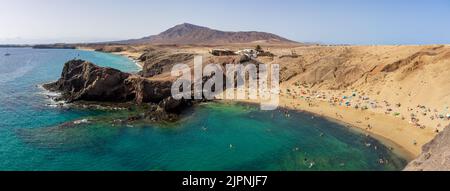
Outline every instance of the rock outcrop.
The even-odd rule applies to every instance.
[[[111,68],[100,67],[88,62],[81,60],[71,60],[65,64],[60,79],[56,82],[43,85],[43,87],[51,91],[61,92],[62,96],[57,99],[69,102],[87,101],[94,102],[104,102],[121,103],[128,102],[133,104],[150,106],[150,109],[146,112],[144,116],[136,117],[132,119],[139,119],[143,118],[150,119],[154,121],[161,120],[172,119],[187,106],[190,106],[190,101],[182,100],[174,100],[171,96],[171,81],[155,80],[144,78],[140,76],[127,73]]]
[[[162,101],[162,100],[171,96],[171,89],[172,81],[160,81],[152,80],[136,76],[132,76],[125,80],[126,87],[129,87],[134,102],[138,104],[147,103],[158,103]]]
[[[211,54],[215,56],[225,56],[236,55],[236,53],[234,51],[226,49],[212,49],[211,51],[210,49],[210,54]]]
[[[72,102],[81,100],[90,101],[100,101],[123,102],[132,100],[134,98],[131,87],[127,86],[125,82],[131,75],[112,68],[104,68],[82,60],[73,60],[66,63],[63,69],[60,79],[56,82],[44,85],[44,88],[53,91],[58,91],[63,93],[62,99],[68,102]]]
[[[440,133],[431,141],[423,146],[422,150],[422,154],[416,159],[409,163],[405,170],[408,171],[450,171],[450,126]]]

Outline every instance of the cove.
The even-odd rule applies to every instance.
[[[157,171],[164,170],[168,171],[183,170],[189,171],[208,170],[251,170],[288,171],[355,170],[402,170],[407,161],[403,157],[394,153],[377,140],[332,121],[306,113],[291,111],[288,119],[281,110],[261,111],[257,106],[242,104],[204,103],[185,111],[181,120],[175,123],[119,125],[103,122],[126,114],[127,111],[109,111],[51,107],[46,96],[36,85],[56,80],[59,76],[64,62],[76,56],[103,66],[107,66],[131,72],[138,70],[130,60],[119,56],[94,52],[75,50],[0,49],[0,54],[10,52],[11,56],[0,58],[0,77],[0,118],[0,170],[72,170]],[[72,121],[94,121],[100,118],[102,122],[82,123],[74,127],[66,128],[60,125]],[[387,162],[380,164],[380,159]]]
[[[191,175],[189,175],[189,178],[183,178],[182,186],[208,186],[210,188],[214,188],[215,183],[216,183],[217,178],[200,178],[194,177]]]

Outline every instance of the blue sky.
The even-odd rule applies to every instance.
[[[196,1],[172,0],[122,0],[0,0],[0,44],[13,43],[89,42],[137,38],[159,33],[166,29],[178,24],[186,22],[226,31],[241,31],[254,30],[274,33],[290,39],[302,42],[318,42],[336,44],[450,44],[450,1],[442,0],[304,0],[244,0],[211,1],[201,0]]]

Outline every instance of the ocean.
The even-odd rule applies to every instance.
[[[103,122],[84,123],[68,127],[61,124],[77,120],[95,121],[99,119],[112,119],[126,111],[110,111],[79,109],[67,107],[55,107],[55,103],[49,98],[49,93],[39,87],[41,84],[57,80],[66,61],[75,58],[87,60],[101,66],[106,66],[133,73],[140,69],[128,58],[110,54],[79,50],[15,48],[0,48],[0,170],[19,170],[23,171],[50,170],[69,170],[82,171],[86,170],[143,171],[151,170],[158,171],[186,170],[190,171],[205,170],[267,170],[271,171],[332,170],[401,170],[408,163],[403,157],[396,154],[379,141],[338,123],[304,112],[291,112],[288,119],[281,110],[271,111],[260,111],[257,106],[241,104],[205,103],[183,112],[180,122],[171,123],[149,124],[143,123],[130,126],[118,126],[99,120]]]

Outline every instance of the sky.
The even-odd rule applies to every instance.
[[[17,44],[94,42],[138,38],[159,33],[175,25],[183,23],[189,23],[226,31],[261,31],[273,33],[300,42],[312,42],[332,44],[450,44],[450,0],[302,0],[236,0],[218,1],[196,0],[45,0],[0,0],[0,44]]]

